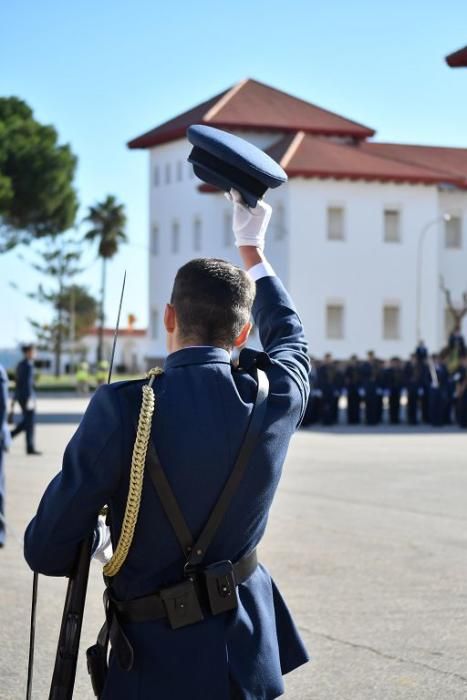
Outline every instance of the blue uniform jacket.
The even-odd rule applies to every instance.
[[[124,625],[136,655],[132,671],[123,671],[113,656],[103,698],[114,700],[229,700],[231,677],[245,700],[272,700],[283,693],[282,675],[307,661],[307,654],[284,602],[267,570],[261,565],[239,589],[239,609],[173,631],[165,620]],[[246,428],[257,386],[250,375],[233,372],[227,351],[211,347],[194,347],[179,350],[167,357],[164,374],[155,381],[156,406],[151,437],[193,536],[199,534],[232,468]],[[143,381],[130,381],[102,387],[96,393],[78,429],[66,449],[62,469],[47,488],[36,515],[25,533],[25,556],[32,569],[50,575],[66,575],[70,570],[80,542],[94,529],[97,511],[106,503],[111,507],[113,545],[118,538],[127,497],[129,470]],[[225,518],[205,558],[206,564],[227,559],[235,561],[258,545],[262,538],[290,440],[307,405],[309,364],[302,326],[289,295],[276,277],[258,279],[253,313],[263,347],[271,359],[266,370],[271,384],[264,431]],[[134,599],[181,580],[184,561],[176,538],[146,474],[135,537],[125,564],[112,583],[114,594],[121,599]]]
[[[10,444],[10,434],[7,422],[8,400],[8,378],[5,370],[0,364],[0,452],[8,448]]]
[[[34,388],[34,371],[32,362],[26,358],[18,363],[16,371],[16,382],[14,396],[15,400],[22,406],[26,406],[27,402],[34,397],[35,393]]]

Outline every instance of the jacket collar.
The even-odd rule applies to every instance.
[[[192,346],[183,348],[168,355],[165,361],[165,369],[167,370],[172,368],[190,365],[209,364],[226,364],[230,365],[231,361],[230,353],[226,350],[221,348],[210,346]]]

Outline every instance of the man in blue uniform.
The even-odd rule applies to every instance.
[[[396,425],[400,423],[401,396],[403,383],[403,369],[401,361],[399,357],[392,357],[389,364],[384,371],[384,386],[388,396],[389,410],[389,424]]]
[[[22,348],[24,358],[18,365],[16,371],[16,380],[14,396],[14,401],[18,402],[22,411],[22,419],[11,433],[12,437],[16,437],[20,433],[24,431],[26,436],[26,451],[28,455],[40,455],[41,453],[35,449],[35,417],[36,399],[34,383],[34,366],[33,362],[35,354],[35,349],[34,345],[27,345]]]
[[[462,428],[467,428],[467,356],[462,356],[459,367],[453,378],[456,384],[455,398],[455,412],[457,424]]]
[[[382,370],[380,361],[376,357],[372,350],[367,353],[367,359],[362,365],[363,385],[365,396],[365,407],[366,423],[369,425],[378,425],[382,419],[383,395],[383,389]]]
[[[357,355],[352,355],[345,369],[345,384],[347,396],[347,421],[349,425],[356,425],[360,424],[361,418],[361,387],[359,381],[359,365]]]
[[[4,459],[4,452],[8,449],[10,442],[10,436],[7,423],[8,389],[8,378],[4,368],[0,364],[0,547],[3,547],[5,543],[5,512],[4,508],[5,494]]]
[[[310,365],[302,325],[292,301],[263,254],[264,236],[271,210],[264,202],[249,210],[234,192],[234,233],[246,272],[224,261],[205,259],[192,261],[179,269],[165,317],[169,352],[163,374],[154,381],[156,404],[149,446],[157,452],[164,473],[189,530],[198,538],[226,483],[244,439],[257,392],[254,367],[265,370],[269,384],[264,420],[241,480],[207,552],[196,551],[204,556],[203,566],[227,567],[249,559],[262,538],[291,437],[302,417],[308,401]],[[167,618],[135,614],[135,599],[151,600],[160,612],[162,598],[169,616],[167,598],[160,589],[172,591],[183,579],[185,560],[164,503],[146,472],[135,536],[124,565],[111,581],[112,605],[126,645],[132,649],[131,664],[113,652],[102,698],[106,700],[187,700],[272,700],[284,692],[282,676],[307,661],[308,656],[286,606],[267,570],[256,562],[237,587],[238,607],[219,614],[210,614],[202,601],[204,620],[172,629]],[[71,571],[80,543],[94,528],[97,514],[105,503],[109,506],[113,547],[119,538],[129,487],[129,468],[141,400],[142,380],[102,386],[96,393],[78,429],[65,451],[62,469],[47,488],[36,515],[25,533],[25,557],[33,570],[61,577]],[[265,352],[243,351],[240,356],[241,372],[231,366],[231,351],[248,340],[250,308]]]

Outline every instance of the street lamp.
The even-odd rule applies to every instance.
[[[427,233],[431,227],[443,221],[446,222],[450,221],[452,217],[447,213],[442,214],[444,215],[439,216],[425,224],[421,230],[419,235],[417,247],[417,259],[416,282],[416,325],[417,345],[421,339],[421,280],[423,253],[423,245]]]

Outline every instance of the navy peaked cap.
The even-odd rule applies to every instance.
[[[287,181],[287,175],[280,165],[260,149],[247,141],[232,134],[219,129],[203,125],[191,125],[187,131],[187,138],[194,147],[187,160],[192,163],[195,174],[203,181],[225,191],[229,191],[233,188],[239,191],[245,201],[249,206],[253,207],[269,188],[275,188]]]

